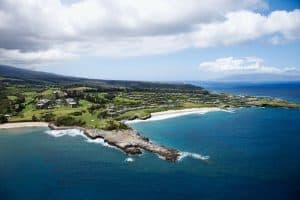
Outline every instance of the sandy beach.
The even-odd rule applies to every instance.
[[[48,127],[48,123],[44,122],[19,122],[15,123],[10,123],[0,124],[0,129],[7,129],[18,128],[35,127]]]
[[[126,124],[142,122],[147,121],[152,121],[161,120],[178,117],[181,116],[193,114],[204,114],[210,112],[220,111],[224,110],[217,107],[207,107],[205,108],[193,108],[177,110],[171,110],[159,112],[151,113],[151,117],[149,119],[143,120],[139,119],[131,120],[125,122]]]
[[[195,114],[204,114],[209,112],[222,111],[224,110],[217,107],[208,107],[206,108],[193,108],[177,110],[171,110],[159,112],[151,113],[151,118],[144,120],[138,119],[125,121],[126,124],[141,122],[148,121],[164,120],[165,119],[177,117],[186,115]],[[8,129],[17,128],[36,127],[48,127],[48,123],[46,122],[18,122],[14,123],[10,123],[0,124],[0,129]]]

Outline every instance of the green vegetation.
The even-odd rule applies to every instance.
[[[55,122],[56,125],[61,126],[81,126],[85,125],[85,122],[83,120],[77,119],[71,116],[61,116],[57,118]]]
[[[0,124],[3,123],[9,122],[8,121],[8,120],[6,116],[2,115],[0,115]]]
[[[73,125],[110,130],[117,129],[124,129],[129,128],[120,121],[125,120],[130,120],[138,118],[145,119],[150,117],[151,113],[173,109],[195,108],[206,107],[219,107],[223,108],[234,107],[268,106],[273,107],[283,107],[300,108],[299,104],[289,102],[279,99],[260,97],[241,96],[225,94],[212,94],[200,87],[184,84],[166,84],[142,82],[118,81],[109,81],[82,79],[45,74],[40,75],[33,72],[26,74],[23,69],[21,74],[11,72],[1,71],[10,75],[6,77],[0,77],[0,123],[10,122],[33,121],[38,121],[53,122],[58,125],[73,126]],[[19,77],[13,77],[15,73]]]

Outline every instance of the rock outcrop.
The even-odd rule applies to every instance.
[[[180,153],[178,150],[160,145],[153,143],[146,137],[142,136],[138,133],[132,129],[124,130],[116,130],[110,131],[84,128],[75,126],[71,127],[59,127],[55,125],[50,123],[49,128],[53,130],[78,129],[82,131],[88,137],[92,139],[102,138],[105,142],[120,149],[128,154],[133,155],[141,154],[143,150],[149,151],[157,154],[161,157],[165,159],[171,161],[175,161],[179,159]]]

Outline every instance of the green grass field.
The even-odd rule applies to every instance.
[[[106,92],[102,91],[98,92],[93,88],[84,86],[72,87],[63,90],[56,85],[52,86],[48,85],[43,88],[37,86],[27,87],[23,85],[8,85],[2,89],[2,97],[0,107],[0,114],[10,114],[9,122],[36,121],[51,121],[56,122],[63,119],[69,123],[77,122],[86,127],[104,129],[113,129],[126,128],[119,121],[138,118],[143,119],[150,117],[151,113],[169,110],[190,108],[213,107],[236,107],[259,106],[288,107],[299,107],[299,104],[292,103],[278,99],[250,97],[244,97],[221,94],[197,93],[186,92],[183,90],[165,92],[145,91],[120,91]],[[36,105],[40,99],[49,99],[51,103],[43,108],[37,108]],[[72,97],[77,103],[77,107],[71,107],[64,99]],[[60,102],[55,101],[60,99]]]

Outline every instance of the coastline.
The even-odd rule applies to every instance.
[[[193,157],[197,159],[205,160],[209,158],[208,156],[203,156],[199,154],[192,153],[186,152],[182,152],[176,149],[164,146],[165,145],[156,144],[150,141],[150,139],[141,135],[133,129],[125,130],[115,130],[109,131],[94,129],[85,128],[77,126],[61,126],[59,127],[51,123],[43,122],[18,122],[14,123],[8,123],[0,125],[0,129],[26,128],[29,127],[47,127],[51,130],[65,130],[76,129],[83,132],[84,135],[92,140],[99,139],[103,139],[104,142],[112,146],[116,147],[124,152],[129,155],[135,155],[142,154],[142,151],[145,150],[157,154],[161,158],[174,162],[175,161],[179,161],[188,156]],[[223,111],[223,109],[216,107],[211,107],[209,108],[193,108],[177,110],[171,110],[160,112],[151,113],[151,117],[145,120],[141,120],[123,121],[123,123],[133,123],[141,121],[145,121],[160,120],[177,117],[185,115],[194,114],[204,114],[208,112]]]
[[[150,121],[162,120],[172,118],[193,114],[204,114],[210,112],[220,111],[224,111],[225,110],[217,107],[204,107],[202,108],[193,108],[174,110],[170,110],[158,112],[151,113],[151,117],[147,119],[141,120],[143,119],[127,120],[122,121],[126,124],[141,122]],[[49,123],[47,122],[7,122],[9,123],[0,124],[0,129],[10,129],[17,128],[44,127],[48,127]]]
[[[39,127],[48,127],[49,123],[45,122],[15,122],[11,123],[8,123],[0,124],[0,129],[7,129],[22,128]]]
[[[178,160],[181,156],[180,152],[176,149],[157,144],[151,142],[149,138],[144,137],[132,129],[124,130],[115,130],[109,131],[105,130],[93,129],[85,128],[77,126],[57,126],[51,123],[41,122],[21,122],[19,123],[8,123],[0,125],[0,129],[26,128],[29,127],[46,127],[51,130],[58,131],[62,131],[66,130],[75,129],[83,132],[84,135],[92,140],[99,139],[103,139],[104,142],[110,145],[122,150],[124,152],[129,155],[138,155],[144,153],[141,151],[145,150],[157,154],[161,157],[167,160],[174,162]]]
[[[176,149],[157,144],[151,142],[150,139],[141,135],[133,129],[123,130],[114,130],[110,131],[95,129],[84,128],[76,126],[57,126],[51,123],[49,123],[50,130],[65,130],[76,129],[82,131],[85,136],[93,140],[98,139],[103,139],[104,142],[119,149],[120,149],[128,155],[138,155],[143,153],[142,150],[145,150],[157,154],[166,160],[173,161],[173,162],[179,160],[180,156],[181,156],[180,152]]]
[[[125,120],[124,122],[125,124],[129,124],[141,122],[151,121],[155,121],[178,117],[193,114],[204,114],[210,112],[223,111],[225,110],[218,107],[204,107],[202,108],[193,108],[174,110],[170,110],[158,112],[151,113],[151,117],[147,119],[143,120],[144,119]]]
[[[186,115],[195,114],[204,114],[210,112],[223,111],[225,110],[218,107],[204,107],[202,108],[191,108],[175,110],[170,110],[158,112],[151,113],[151,117],[147,119],[123,120],[125,121],[122,121],[126,124],[136,123],[140,122],[151,121],[161,120],[178,117]],[[47,122],[7,122],[9,123],[0,124],[0,129],[10,129],[17,128],[44,127],[48,127],[49,123]]]

